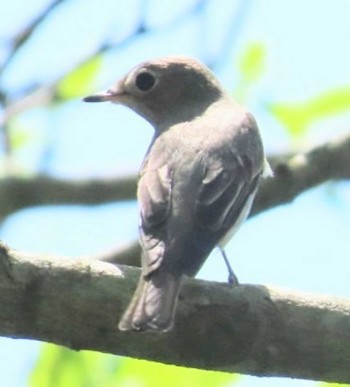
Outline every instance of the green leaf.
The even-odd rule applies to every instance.
[[[246,46],[238,61],[238,69],[240,73],[240,77],[236,85],[234,93],[236,99],[242,103],[244,103],[246,99],[249,89],[254,82],[261,78],[266,69],[266,48],[263,42],[253,42]]]
[[[244,82],[251,83],[257,80],[261,77],[265,70],[266,60],[266,48],[263,42],[254,42],[249,44],[241,57],[239,61],[239,69],[241,73]]]
[[[9,132],[9,136],[10,148],[15,151],[29,144],[33,141],[33,135],[30,131],[23,127],[13,126]]]
[[[59,83],[57,87],[57,93],[60,98],[65,99],[76,98],[88,93],[91,89],[97,74],[100,69],[102,64],[102,60],[101,56],[95,56],[72,71],[62,79]]]
[[[80,386],[89,387],[101,386],[106,387],[111,387],[115,386],[115,378],[119,363],[119,358],[115,356],[91,351],[84,351],[76,352],[69,349],[51,344],[46,344],[42,346],[42,350],[36,365],[31,374],[28,387],[76,387]]]
[[[226,373],[209,371],[166,365],[160,363],[124,358],[92,351],[83,351],[77,352],[51,344],[45,344],[29,380],[28,387],[93,387],[97,386],[110,387],[182,387],[230,387],[240,376]]]
[[[273,103],[268,106],[271,112],[286,128],[289,134],[294,138],[300,137],[306,133],[312,123],[318,120],[350,110],[350,87],[346,87],[325,92],[303,103],[289,104]]]
[[[118,387],[162,387],[166,385],[168,387],[219,387],[226,387],[231,386],[238,379],[238,375],[234,375],[221,372],[207,371],[169,365],[141,360],[128,359],[124,359],[119,368],[115,382]]]

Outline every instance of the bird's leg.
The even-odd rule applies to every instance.
[[[239,283],[238,279],[233,270],[230,264],[224,249],[220,246],[219,247],[219,248],[224,260],[229,274],[228,279],[228,283],[232,286],[238,286],[239,284]]]

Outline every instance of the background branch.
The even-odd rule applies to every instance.
[[[64,102],[65,98],[61,98],[58,88],[62,80],[67,76],[67,72],[57,77],[52,83],[43,85],[34,84],[22,90],[19,97],[13,101],[8,100],[6,91],[0,89],[0,104],[4,105],[5,109],[0,119],[0,127],[6,128],[7,124],[11,119],[24,112],[35,107],[42,106],[46,106],[52,102]],[[75,64],[71,71],[82,66],[91,60],[92,58],[100,56],[113,50],[120,50],[124,47],[127,47],[139,37],[145,34],[160,33],[165,33],[175,27],[185,19],[202,12],[205,8],[207,0],[197,0],[182,14],[169,23],[159,28],[149,29],[145,20],[147,2],[143,2],[139,11],[138,22],[134,30],[121,39],[117,40],[113,39],[104,41],[86,57],[79,62]],[[18,51],[31,37],[43,21],[47,19],[52,12],[66,0],[55,0],[36,17],[32,20],[30,24],[17,34],[12,40],[12,49],[3,63],[0,69],[0,75],[8,67]],[[227,43],[232,44],[232,35],[228,35]],[[217,57],[215,61],[211,61],[212,67],[221,59]],[[226,53],[226,49],[221,52]]]
[[[304,153],[289,154],[269,157],[269,161],[274,171],[274,177],[262,180],[261,184],[250,215],[253,216],[276,206],[288,203],[307,190],[327,181],[346,179],[350,179],[350,133],[320,146],[315,147]],[[0,218],[4,218],[14,212],[23,208],[39,205],[85,204],[95,204],[108,203],[113,201],[132,200],[136,198],[136,176],[130,176],[101,180],[73,181],[66,181],[43,176],[28,179],[12,177],[2,179],[0,186]],[[94,257],[99,259],[131,266],[140,266],[140,247],[136,241],[108,253]]]
[[[290,202],[303,192],[320,184],[332,180],[350,179],[350,132],[346,135],[332,140],[325,144],[315,147],[304,153],[287,154],[268,157],[274,171],[274,177],[262,180],[250,217],[270,208]],[[124,200],[134,200],[136,193],[136,176],[117,177],[113,179],[99,180],[95,179],[78,181],[60,180],[44,176],[29,178],[20,178],[12,177],[0,179],[0,216],[4,217],[17,210],[27,207],[39,205],[80,204],[98,204]]]
[[[186,366],[264,376],[284,376],[327,381],[350,382],[350,347],[349,343],[350,301],[329,297],[298,293],[264,286],[243,285],[232,289],[227,285],[196,280],[187,280],[181,294],[175,330],[167,334],[120,333],[116,328],[119,316],[129,300],[140,270],[116,266],[95,260],[83,260],[73,261],[41,256],[27,256],[0,246],[0,334],[4,336],[34,339],[56,343],[75,349],[89,349]]]
[[[325,144],[315,147],[304,153],[297,153],[289,155],[282,155],[268,158],[274,172],[274,177],[262,181],[250,215],[253,216],[270,208],[293,201],[300,194],[327,181],[350,179],[350,133],[345,135],[331,140]]]
[[[40,205],[82,204],[95,204],[108,203],[114,201],[135,199],[136,189],[136,176],[119,177],[115,179],[87,180],[61,180],[45,176],[39,176],[32,178],[23,178],[11,177],[0,179],[0,217],[4,217],[14,212],[23,208]]]
[[[45,8],[26,26],[13,37],[11,43],[11,50],[5,61],[2,64],[0,70],[0,75],[6,69],[19,49],[27,42],[36,30],[41,23],[48,18],[48,16],[65,0],[54,0]]]

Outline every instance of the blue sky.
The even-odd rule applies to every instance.
[[[139,61],[155,56],[170,54],[186,54],[205,60],[222,58],[214,69],[227,89],[233,92],[240,79],[238,67],[239,58],[247,44],[263,40],[267,49],[266,71],[261,79],[249,89],[245,103],[257,118],[267,151],[282,151],[290,148],[291,143],[283,128],[269,112],[266,106],[271,102],[302,102],[324,91],[350,84],[350,55],[347,50],[350,31],[348,19],[350,4],[347,0],[329,1],[303,0],[210,1],[201,18],[186,15],[186,11],[195,1],[149,1],[145,23],[156,32],[138,38],[131,43],[107,54],[93,90],[102,89],[110,85]],[[229,244],[227,251],[241,282],[269,284],[306,291],[350,297],[349,285],[350,188],[347,183],[328,184],[302,195],[292,203],[265,213],[247,222]],[[152,128],[139,117],[125,108],[108,104],[87,105],[78,100],[50,109],[32,109],[18,118],[14,130],[30,132],[33,140],[16,152],[15,162],[20,173],[29,174],[39,168],[53,175],[68,178],[104,177],[137,171],[152,135]],[[0,79],[1,84],[15,96],[24,87],[36,82],[46,84],[58,78],[95,49],[105,36],[116,43],[129,35],[138,23],[142,1],[117,2],[110,0],[75,0],[62,5],[48,22],[44,23]],[[135,238],[137,234],[137,208],[134,202],[89,207],[84,206],[47,207],[20,211],[7,219],[0,230],[0,238],[12,246],[26,251],[45,252],[75,256],[107,250],[116,245]],[[0,374],[5,385],[12,387],[25,386],[25,378],[33,363],[38,349],[38,344],[20,340],[1,339],[0,354]],[[7,48],[6,39],[48,1],[39,0],[22,1],[16,0],[3,5],[0,27],[0,58]],[[314,124],[300,146],[310,146],[349,129],[350,115],[349,111]],[[205,279],[227,280],[226,270],[219,254],[214,251],[198,276]],[[245,377],[236,386],[280,386],[282,380]],[[316,383],[290,380],[283,382],[283,386],[312,386]],[[43,150],[49,142],[51,151],[43,156]]]

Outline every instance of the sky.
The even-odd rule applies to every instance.
[[[208,62],[220,57],[213,69],[227,89],[233,91],[240,80],[239,59],[246,46],[252,42],[263,41],[266,46],[267,58],[264,74],[248,91],[244,102],[257,118],[267,152],[279,152],[299,146],[303,148],[322,142],[349,129],[350,113],[343,113],[313,124],[306,136],[298,143],[292,143],[281,124],[273,117],[267,107],[273,102],[301,103],[324,91],[350,85],[350,54],[343,47],[348,47],[350,3],[346,0],[304,1],[300,0],[210,1],[200,18],[187,13],[193,1],[157,1],[148,1],[144,24],[155,31],[107,53],[92,92],[109,86],[138,62],[153,57],[169,54],[186,54]],[[350,188],[347,183],[329,183],[301,195],[292,203],[261,214],[248,221],[228,245],[227,252],[241,283],[269,284],[304,291],[349,297]],[[14,161],[20,173],[29,174],[38,170],[63,178],[103,177],[137,172],[152,135],[152,128],[138,116],[125,108],[108,104],[85,105],[78,98],[64,105],[47,110],[39,108],[27,112],[18,118],[14,130],[31,134],[31,142],[16,151]],[[92,52],[107,35],[110,42],[121,42],[137,27],[142,11],[142,1],[117,2],[110,0],[75,0],[64,3],[47,22],[43,23],[26,47],[20,52],[0,79],[1,86],[11,91],[13,99],[22,89],[36,83],[48,84],[64,74]],[[7,218],[0,230],[0,238],[12,247],[28,251],[75,256],[98,253],[137,237],[137,205],[131,202],[94,206],[50,206],[22,210]],[[39,344],[22,340],[0,339],[0,374],[4,386],[22,387],[38,353]],[[0,19],[0,59],[8,49],[8,39],[47,2],[43,0],[15,1],[3,3]],[[199,274],[200,278],[225,281],[227,277],[226,268],[215,250]],[[245,377],[234,386],[272,387],[281,385],[281,379]],[[283,386],[313,387],[317,383],[283,379]]]

